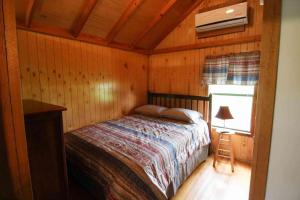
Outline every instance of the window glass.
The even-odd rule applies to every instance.
[[[232,115],[234,119],[228,120],[225,121],[225,128],[237,130],[245,132],[251,132],[251,125],[252,107],[254,90],[254,86],[248,86],[226,85],[209,85],[209,93],[211,93],[213,97],[212,104],[212,125],[216,127],[224,127],[224,120],[219,119],[214,117],[218,111],[220,106],[228,106]]]

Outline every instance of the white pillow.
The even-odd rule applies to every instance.
[[[148,115],[158,117],[160,117],[162,111],[166,110],[168,108],[164,107],[155,105],[146,105],[139,107],[134,110],[134,112],[140,114],[144,115]]]
[[[166,118],[178,120],[187,122],[192,123],[199,123],[199,122],[203,117],[204,116],[200,113],[199,112],[187,109],[179,108],[172,108],[165,110],[161,112],[161,116]]]

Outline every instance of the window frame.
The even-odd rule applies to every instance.
[[[243,96],[252,97],[252,108],[250,122],[250,131],[246,131],[235,129],[227,128],[225,129],[231,130],[235,132],[235,134],[247,137],[254,137],[255,135],[255,129],[256,113],[256,109],[257,93],[258,87],[259,86],[255,85],[253,95],[243,94],[218,93],[211,93],[212,97],[213,95],[234,96]],[[222,128],[224,127],[216,126],[212,124],[212,128]],[[209,84],[207,90],[209,94]]]

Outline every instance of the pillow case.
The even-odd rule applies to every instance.
[[[142,106],[141,106],[135,109],[134,112],[138,114],[147,115],[158,117],[160,117],[162,111],[166,110],[168,108],[164,107],[155,105],[144,105]]]
[[[187,109],[179,108],[169,108],[171,109],[167,109],[161,112],[161,116],[166,118],[178,120],[191,123],[199,123],[199,122],[203,117],[204,116],[200,113],[199,112]]]

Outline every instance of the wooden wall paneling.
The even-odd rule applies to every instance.
[[[94,94],[93,92],[94,98],[94,110],[95,112],[93,121],[95,122],[99,121],[100,117],[101,108],[100,110],[99,105],[99,100],[98,102],[99,91],[99,80],[98,71],[100,67],[98,65],[97,50],[97,46],[95,45],[91,45],[93,53],[93,55],[92,55],[94,59],[93,60],[93,75],[94,85],[93,83],[94,89]]]
[[[119,66],[118,64],[119,56],[118,52],[116,52],[113,48],[112,50],[112,54],[111,67],[112,81],[111,85],[113,93],[113,111],[112,115],[114,119],[115,118],[118,117],[119,109],[119,92],[118,88],[119,82],[118,70]]]
[[[105,107],[105,111],[107,112],[107,119],[111,119],[111,112],[110,108],[111,100],[110,85],[111,87],[110,77],[111,79],[110,74],[109,68],[110,64],[110,58],[109,56],[110,54],[106,47],[105,50],[103,53],[104,61],[105,79],[104,85],[105,89],[105,99],[104,103]]]
[[[89,119],[88,123],[93,123],[94,112],[95,112],[93,108],[93,99],[94,101],[93,94],[93,79],[92,75],[93,71],[92,60],[93,59],[91,53],[92,55],[92,53],[91,49],[90,44],[87,44],[85,48],[86,50],[86,61],[85,59],[86,65],[86,83],[87,87],[86,89],[88,92],[86,98],[87,102],[88,102],[87,106],[89,111]]]
[[[38,34],[36,37],[37,52],[38,56],[38,65],[39,70],[38,74],[40,82],[40,90],[41,94],[40,99],[42,101],[49,101],[50,97],[50,93],[48,89],[49,85],[48,75],[47,68],[47,62],[45,57],[46,47],[45,39],[44,38],[40,38]],[[19,35],[18,40],[19,38],[19,43],[28,42],[30,41],[27,39],[21,39],[20,37],[28,35],[29,33],[18,31]],[[27,51],[23,51],[23,48],[20,48],[19,51],[21,53],[19,57],[21,57],[22,52],[25,52],[24,58],[21,59],[27,59],[31,56],[25,53],[29,52]],[[25,78],[22,82],[22,87],[27,87],[27,84],[23,84],[27,82]],[[26,99],[26,96],[23,95],[23,98]],[[28,66],[29,70],[30,70],[31,66]],[[26,49],[30,48],[27,45]],[[32,96],[28,96],[29,99]]]
[[[102,101],[104,116],[105,119],[109,119],[109,112],[107,107],[108,95],[108,89],[107,84],[108,86],[108,81],[107,64],[107,59],[106,61],[107,56],[105,55],[106,49],[106,47],[103,47],[101,53],[102,60],[103,74],[103,81],[102,85],[103,89],[103,96]]]
[[[100,112],[101,114],[101,110],[99,100],[99,92],[100,74],[99,76],[100,70],[100,66],[98,64],[99,59],[98,56],[98,48],[94,45],[92,45],[94,60],[94,80],[95,82],[94,87],[95,93],[94,91],[95,105],[95,122],[96,122],[100,121],[101,117]]]
[[[18,39],[19,57],[19,62],[21,66],[25,66],[21,68],[21,81],[23,82],[30,83],[30,75],[29,77],[30,68],[28,62],[29,57],[26,54],[28,53],[20,50],[21,49],[27,49],[27,41],[28,41],[25,34],[20,34],[20,32],[18,32]],[[31,98],[31,85],[29,84],[25,84],[27,85],[22,85],[22,97],[26,99],[27,98]]]
[[[37,100],[39,100],[64,106],[68,109],[63,116],[64,122],[64,131],[69,131],[97,121],[102,121],[114,118],[127,113],[134,107],[146,102],[147,82],[147,68],[143,69],[143,66],[148,66],[148,57],[144,55],[94,45],[62,38],[58,38],[41,34],[20,30],[18,32],[18,39],[20,43],[19,49],[20,55],[24,56],[21,63],[22,83],[23,97],[32,98],[32,81],[29,73],[34,69],[40,68],[37,77],[41,82],[33,90],[40,90],[41,94]],[[31,55],[27,49],[33,47],[28,44],[35,39],[37,45],[33,45],[34,49]],[[139,84],[135,83],[135,80],[139,80]],[[123,64],[127,63],[127,69]],[[30,72],[26,72],[28,67]],[[26,65],[27,60],[30,64]],[[34,57],[29,59],[29,56]]]
[[[207,95],[208,89],[206,85],[202,85],[202,69],[206,55],[222,55],[230,53],[259,50],[259,42],[253,43],[238,44],[226,46],[206,48],[203,49],[160,54],[150,56],[149,83],[149,90],[155,92],[166,92],[197,95]],[[235,136],[235,150],[237,154],[237,159],[250,163],[252,159],[253,139],[242,136]],[[200,111],[203,111],[203,105],[199,104]]]
[[[54,52],[53,41],[48,37],[46,37],[45,40],[45,52],[47,56],[46,59],[47,74],[48,84],[49,97],[51,102],[49,103],[56,104],[57,104],[57,98],[56,93],[57,95],[56,88],[56,77],[54,73],[55,72],[54,57],[55,57]],[[30,34],[33,38],[35,35],[30,33]],[[34,53],[29,56],[33,57]],[[28,39],[28,41],[31,41],[31,39]]]
[[[131,84],[133,76],[134,70],[132,66],[134,63],[134,61],[130,59],[126,59],[123,65],[123,67],[125,71],[126,75],[127,74],[129,75],[127,76],[126,77],[125,83],[126,89],[130,91],[131,89]],[[125,112],[128,112],[129,106],[131,103],[132,98],[130,94],[131,93],[128,93],[125,98],[126,98],[126,104],[127,104],[124,109]]]
[[[103,56],[102,58],[103,52],[103,47],[99,48],[98,49],[98,67],[100,71],[99,94],[99,98],[100,110],[101,116],[100,121],[102,121],[107,118],[104,116],[106,115],[104,103],[103,102],[105,98],[105,89],[104,85],[105,81],[104,79],[105,79],[104,69],[103,62]]]
[[[108,84],[109,101],[109,107],[110,119],[114,118],[114,110],[115,96],[115,92],[113,88],[114,88],[115,81],[113,75],[114,77],[113,70],[113,49],[108,49],[107,53],[108,59],[107,70],[108,68],[109,85]]]
[[[77,92],[78,106],[77,104],[78,109],[79,127],[83,126],[86,124],[85,113],[84,104],[85,106],[84,97],[84,89],[82,76],[83,76],[84,71],[86,71],[83,66],[82,59],[82,55],[81,44],[82,43],[78,42],[74,44],[75,46],[73,53],[74,61],[76,61],[74,69],[76,70],[75,77],[76,75],[77,85]]]
[[[133,66],[134,64],[138,65],[138,64],[137,60],[129,59],[124,63],[128,66],[124,66],[127,74],[129,74],[130,75],[126,77],[126,86],[127,90],[132,91],[131,89],[132,83],[133,85],[133,80],[132,80],[134,76],[135,72],[135,70]],[[129,112],[129,106],[133,103],[132,100],[134,100],[131,94],[131,92],[127,94],[127,106],[125,107],[125,111]]]
[[[113,96],[114,94],[112,88],[113,81],[112,76],[112,60],[111,58],[112,54],[111,49],[107,49],[105,53],[105,64],[107,77],[106,88],[107,93],[106,98],[107,96],[106,101],[107,108],[108,114],[109,112],[108,118],[111,119],[113,118]]]
[[[52,72],[55,77],[56,75],[56,96],[57,100],[56,100],[58,105],[65,105],[65,101],[64,82],[64,73],[63,69],[65,66],[63,62],[63,53],[61,41],[59,38],[53,38],[53,46],[55,55],[54,56],[54,65],[55,67]],[[64,116],[63,120],[64,124],[65,131],[67,128],[66,129],[67,122]],[[47,54],[43,54],[45,55],[40,56],[40,59],[45,59],[45,58]],[[67,113],[63,112],[63,116],[67,115],[65,114]],[[41,101],[45,101],[44,99],[41,99]],[[42,84],[45,84],[45,82],[42,82]],[[47,101],[45,102],[49,101],[51,100],[46,100]],[[39,37],[39,35],[36,36]]]
[[[38,92],[39,84],[40,86],[38,75],[37,77],[38,71],[38,66],[37,57],[33,57],[29,55],[35,54],[37,53],[35,47],[36,49],[36,41],[33,35],[27,34],[27,41],[31,41],[29,42],[27,42],[28,47],[30,47],[26,53],[28,54],[28,65],[30,70],[28,71],[30,79],[31,84],[31,92],[30,90],[31,95],[30,99],[38,99],[39,97],[39,90]]]
[[[249,7],[251,7],[253,14],[250,18],[251,23],[246,28],[245,32],[229,34],[208,38],[197,39],[194,24],[194,20],[195,14],[199,12],[199,9],[202,9],[215,6],[226,2],[222,0],[218,0],[216,1],[206,1],[197,8],[187,17],[158,45],[156,49],[161,49],[173,47],[177,46],[178,47],[182,46],[203,43],[209,43],[218,40],[220,41],[224,40],[228,40],[247,37],[261,34],[262,18],[262,6],[260,6],[258,1],[254,0],[248,0]]]
[[[70,130],[74,129],[74,116],[72,104],[73,102],[72,94],[73,90],[72,91],[73,77],[74,73],[73,70],[73,66],[71,65],[73,57],[73,54],[71,48],[72,41],[68,40],[66,40],[62,43],[66,43],[62,45],[63,54],[62,54],[65,58],[64,60],[66,61],[63,66],[64,82],[63,81],[65,96],[65,105],[69,110],[67,113],[66,111],[67,129],[65,130]]]
[[[90,96],[90,92],[89,71],[90,71],[89,66],[90,68],[89,63],[90,61],[88,57],[88,49],[84,43],[81,43],[81,47],[82,53],[83,74],[82,79],[84,88],[83,92],[84,100],[84,105],[85,117],[86,121],[85,122],[86,124],[90,124],[91,122],[91,105],[90,107],[91,101]]]
[[[111,63],[112,69],[112,81],[113,79],[112,85],[112,89],[114,94],[113,101],[113,110],[114,110],[113,114],[113,118],[114,118],[118,117],[119,109],[118,111],[119,97],[119,92],[118,88],[119,84],[119,78],[118,74],[119,70],[118,59],[116,56],[119,56],[118,52],[116,52],[113,48],[112,51],[112,65]]]
[[[126,111],[126,105],[128,102],[128,98],[126,98],[126,92],[125,92],[127,87],[126,82],[128,78],[128,71],[125,69],[128,68],[128,63],[126,61],[125,55],[120,53],[120,55],[118,55],[119,61],[118,65],[119,65],[121,75],[122,74],[124,75],[120,77],[120,82],[118,83],[124,87],[121,87],[120,90],[120,96],[123,100],[122,102],[120,99],[120,103],[122,111],[120,112],[125,113]]]
[[[80,127],[80,115],[83,114],[79,112],[79,100],[80,98],[78,94],[78,84],[79,86],[78,79],[78,64],[80,56],[78,53],[78,48],[74,42],[68,41],[69,43],[69,47],[68,51],[69,57],[69,71],[70,77],[69,82],[70,80],[70,85],[69,87],[71,103],[69,104],[72,109],[72,119],[73,123],[72,125],[72,129],[75,129]],[[62,39],[59,39],[59,47],[62,48]],[[62,81],[60,85],[64,86],[64,81]],[[55,55],[59,57],[58,53]],[[59,55],[63,57],[63,54]],[[63,89],[63,87],[59,88]],[[62,79],[57,79],[60,80]]]
[[[232,138],[234,154],[236,160],[244,162],[250,164],[252,163],[253,155],[252,153],[254,140],[252,137],[247,137],[239,135],[233,135]],[[214,153],[217,146],[217,142],[218,134],[217,134],[215,129],[213,129],[212,134],[212,146]]]

